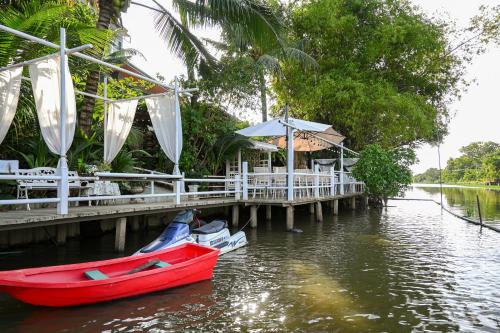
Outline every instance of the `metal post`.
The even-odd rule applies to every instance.
[[[107,143],[108,145],[106,138],[106,131],[108,120],[108,113],[107,115],[108,104],[106,100],[107,98],[107,89],[108,79],[106,75],[104,78],[103,97],[105,98],[103,103],[104,113],[104,148],[103,152],[104,156],[103,157],[104,159],[107,149]]]
[[[151,194],[155,194],[155,189],[154,180],[151,180],[150,184],[151,188]],[[153,174],[153,172],[150,173]]]
[[[243,179],[242,178],[243,185],[242,183],[243,195],[243,200],[248,200],[248,162],[246,161],[245,160],[242,164],[242,173]]]
[[[333,196],[336,194],[335,191],[335,171],[333,166],[330,170],[330,187],[331,185],[330,195]]]
[[[241,176],[242,170],[242,154],[241,149],[242,148],[238,149],[238,155],[237,159],[238,167],[238,174],[240,174]]]
[[[320,188],[319,190],[320,183],[319,166],[317,163],[314,167],[314,194],[315,198],[319,198],[320,196]]]
[[[271,173],[272,171],[272,159],[271,154],[273,153],[269,152],[268,153],[268,172]]]
[[[294,128],[287,126],[287,185],[287,201],[294,201]],[[285,120],[287,124],[289,121],[288,109],[288,105],[285,105]]]
[[[340,195],[343,195],[344,193],[344,156],[343,158],[344,153],[343,142],[341,144],[341,149],[340,168]]]
[[[438,155],[439,173],[440,193],[440,202],[441,210],[443,207],[443,199],[442,182],[442,176],[441,163],[440,150],[440,146],[439,143],[437,147],[438,149]]]
[[[237,174],[234,179],[235,199],[238,200],[239,200],[241,196],[240,191],[241,193],[241,185],[240,176],[241,175]]]
[[[176,180],[175,183],[175,202],[176,204],[180,204],[181,200],[181,184],[182,184],[181,180]]]
[[[173,174],[178,175],[180,172],[178,163],[180,150],[179,133],[180,127],[182,126],[180,116],[180,112],[179,91],[179,87],[178,78],[176,75],[175,80],[174,90],[175,96],[175,120],[176,124],[175,129],[175,153],[176,159],[174,167],[174,171]]]
[[[67,119],[66,101],[66,33],[64,28],[60,28],[60,68],[61,72],[60,93],[60,145],[60,156],[58,168],[59,174],[61,178],[58,182],[58,197],[60,200],[57,205],[57,214],[68,214],[68,198],[69,194],[68,171],[66,156],[66,117]]]

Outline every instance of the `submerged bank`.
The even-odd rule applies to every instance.
[[[285,214],[275,214],[272,222],[259,224],[258,230],[248,230],[249,246],[221,257],[213,280],[164,292],[97,305],[68,309],[47,309],[28,306],[0,294],[0,331],[7,332],[36,330],[40,332],[59,332],[67,330],[116,331],[150,330],[167,332],[197,330],[231,332],[240,330],[333,332],[434,330],[439,331],[499,331],[500,295],[494,284],[500,279],[500,259],[497,254],[500,238],[498,234],[462,222],[447,214],[442,214],[438,206],[431,202],[392,201],[388,210],[344,211],[337,218],[325,209],[323,223],[317,223],[307,211],[297,212],[296,225],[305,231],[301,234],[285,233]],[[71,240],[66,247],[51,247],[46,244],[25,249],[24,253],[0,257],[2,269],[92,260],[116,256],[113,246],[113,235],[108,234],[95,239]],[[156,231],[131,232],[126,245],[127,255],[156,236]]]

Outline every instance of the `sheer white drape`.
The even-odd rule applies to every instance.
[[[131,129],[137,106],[139,100],[132,100],[130,101],[116,102],[108,104],[107,122],[105,127],[104,138],[104,162],[111,163],[122,147]]]
[[[180,112],[174,96],[165,95],[156,97],[145,98],[147,107],[152,123],[155,134],[163,150],[168,158],[175,164],[174,169],[174,174],[180,174],[178,166],[180,155],[182,151],[182,126]]]
[[[14,117],[18,102],[20,92],[22,71],[23,67],[18,67],[0,72],[0,143],[2,142],[6,135]]]
[[[60,155],[61,151],[60,124],[61,124],[60,91],[61,80],[60,59],[59,55],[52,58],[46,59],[30,65],[29,69],[40,128],[43,137],[46,144],[53,153]],[[74,88],[66,57],[65,75],[66,117],[66,146],[63,151],[67,152],[73,141],[76,124],[76,106]]]

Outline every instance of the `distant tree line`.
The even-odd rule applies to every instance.
[[[462,154],[459,158],[452,158],[447,161],[447,165],[442,172],[442,181],[445,183],[475,183],[498,184],[500,181],[500,144],[490,141],[486,142],[474,142],[459,149]],[[435,168],[430,168],[421,174],[415,175],[413,179],[415,183],[439,183],[439,170]]]

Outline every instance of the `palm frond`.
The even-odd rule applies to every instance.
[[[279,59],[275,57],[268,54],[264,54],[257,59],[256,64],[256,65],[269,71],[275,75],[279,77],[282,77],[282,72],[280,63]]]
[[[201,41],[185,26],[180,22],[167,10],[157,2],[155,2],[161,11],[155,14],[155,26],[159,33],[169,46],[170,50],[185,62],[189,66],[193,66],[201,60],[209,64],[215,64],[216,60],[205,47]]]
[[[289,60],[294,61],[298,63],[305,69],[317,69],[319,65],[318,64],[316,60],[311,56],[305,52],[297,48],[292,47],[288,47],[284,46],[281,50],[284,56],[284,60]]]

